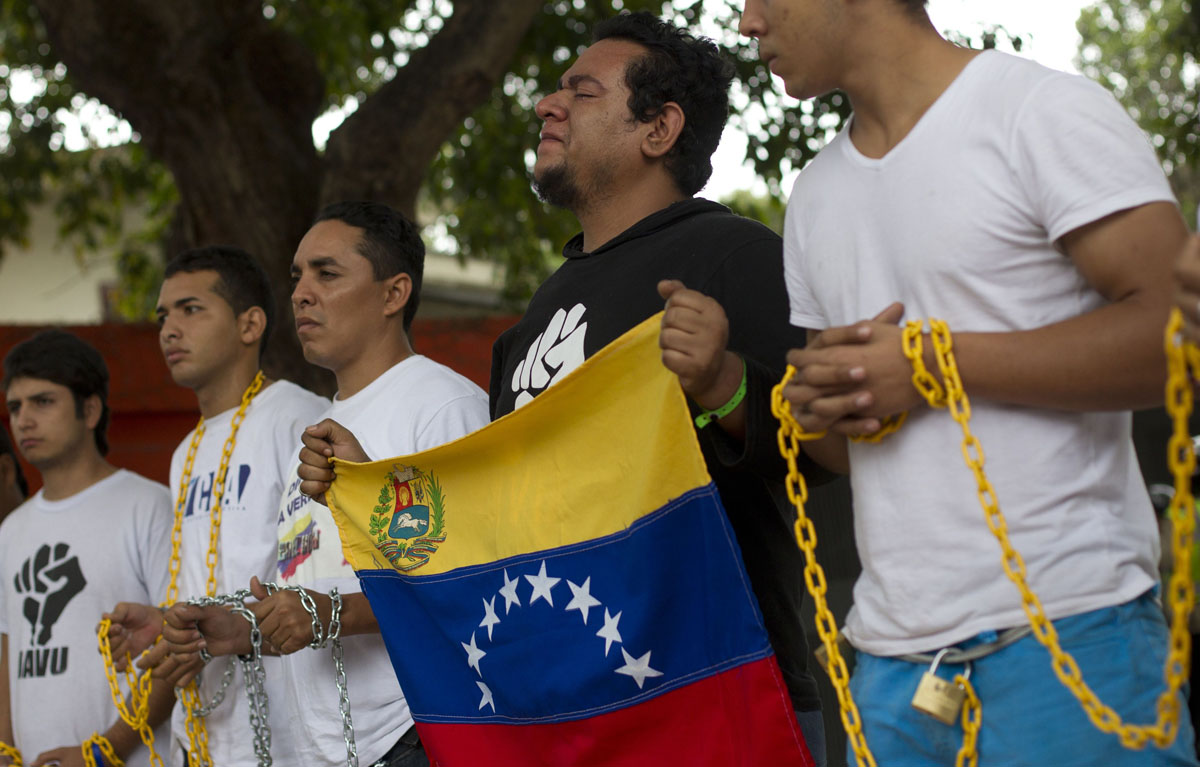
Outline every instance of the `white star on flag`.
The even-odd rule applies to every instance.
[[[590,595],[590,575],[584,582],[582,586],[577,585],[568,579],[567,583],[573,595],[571,600],[565,608],[566,611],[577,610],[581,612],[585,626],[586,626],[588,618],[588,612],[591,607],[600,606],[601,602]]]
[[[650,650],[636,660],[622,647],[621,651],[625,660],[625,665],[617,669],[616,673],[627,675],[633,678],[641,690],[646,678],[662,676],[662,672],[649,667]]]
[[[476,683],[482,693],[481,701],[478,707],[480,711],[485,705],[490,707],[495,714],[495,709],[492,692],[488,686],[483,681],[477,681]]]
[[[519,584],[519,579],[514,580],[510,580],[506,568],[503,572],[505,585],[499,590],[499,594],[505,598],[505,613],[507,615],[512,604],[514,603],[519,607],[522,605],[517,594],[517,587]]]
[[[624,643],[618,629],[618,625],[622,612],[618,612],[615,616],[611,616],[607,608],[605,608],[604,615],[604,624],[596,635],[606,640],[605,651],[606,658],[613,642]]]
[[[495,600],[495,595],[489,600],[482,600],[484,605],[485,615],[483,621],[478,625],[481,627],[486,627],[488,634],[488,641],[492,640],[493,627],[500,622],[494,608]]]
[[[481,670],[479,666],[479,662],[487,653],[476,646],[475,632],[472,632],[470,643],[461,643],[468,656],[468,665],[476,670],[482,676]]]
[[[553,604],[551,593],[551,589],[562,579],[555,577],[548,577],[546,573],[546,565],[543,559],[538,575],[534,576],[528,575],[524,576],[534,588],[530,600],[530,606],[540,598],[544,598],[552,608]]]

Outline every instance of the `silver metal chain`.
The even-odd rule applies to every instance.
[[[332,588],[330,594],[332,609],[329,629],[325,638],[332,646],[332,653],[335,669],[335,680],[339,695],[339,704],[343,727],[343,733],[347,751],[347,767],[358,767],[358,760],[355,736],[343,658],[343,647],[340,639],[342,599],[336,588]]]
[[[339,696],[339,706],[343,727],[343,734],[346,746],[348,767],[359,767],[356,742],[345,670],[342,644],[340,639],[341,625],[342,598],[337,589],[333,587],[329,594],[332,605],[330,623],[327,630],[322,630],[318,610],[314,599],[308,590],[299,586],[281,586],[275,583],[263,584],[269,595],[280,591],[289,590],[297,593],[304,608],[311,618],[313,639],[308,646],[313,650],[331,646],[335,670],[335,681]]]
[[[218,708],[223,702],[233,678],[234,666],[231,660],[223,672],[221,681],[211,700],[206,704],[199,707],[192,713],[197,717],[206,717]],[[188,600],[188,604],[201,607],[220,606],[241,603],[251,593],[244,589],[229,595],[224,595],[217,597],[204,596]],[[212,660],[212,656],[202,649],[200,655],[206,665]],[[175,689],[176,699],[182,701],[182,691],[179,687]]]
[[[300,586],[281,586],[273,582],[263,584],[269,596],[280,591],[292,591],[297,593],[303,607],[310,616],[311,620],[311,630],[313,638],[308,646],[313,649],[319,649],[326,646],[326,638],[320,623],[319,613],[314,599],[308,590]]]
[[[273,762],[270,754],[271,736],[269,725],[269,704],[265,684],[265,669],[263,665],[261,652],[262,636],[254,614],[242,604],[231,606],[232,611],[246,619],[250,625],[251,653],[237,656],[241,664],[247,693],[249,714],[249,723],[254,736],[254,746],[258,767],[271,767]]]
[[[262,636],[254,614],[245,605],[245,600],[251,596],[249,589],[239,589],[231,594],[197,598],[188,600],[188,604],[203,607],[222,606],[246,619],[250,625],[251,653],[237,656],[241,666],[248,700],[249,723],[254,736],[254,747],[258,767],[271,767],[273,763],[270,753],[271,735],[269,724],[269,703],[265,685],[265,670],[262,659]],[[226,668],[219,688],[211,701],[194,712],[197,716],[207,716],[222,703],[233,676],[233,666],[232,661]],[[181,692],[177,688],[176,696]]]

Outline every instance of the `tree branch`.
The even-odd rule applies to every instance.
[[[320,193],[323,202],[345,199],[370,199],[387,203],[413,215],[417,194],[436,152],[468,115],[482,103],[506,71],[514,52],[538,11],[545,5],[544,0],[456,0],[452,17],[427,46],[415,52],[397,76],[371,96],[331,135],[326,152],[326,182]]]

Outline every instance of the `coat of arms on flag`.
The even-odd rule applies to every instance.
[[[385,476],[369,524],[369,532],[375,539],[375,546],[391,565],[402,571],[414,570],[424,565],[445,539],[444,498],[440,484],[432,474],[426,474],[416,467],[397,464]]]
[[[466,437],[420,454],[367,464],[337,464],[337,479],[326,496],[338,524],[346,558],[358,573],[431,761],[444,767],[718,765],[804,766],[812,764],[747,578],[737,543],[708,473],[676,378],[661,365],[655,316],[621,337],[521,409]],[[413,548],[437,534],[437,552],[413,565]],[[453,507],[453,535],[447,535],[442,515],[449,502]]]

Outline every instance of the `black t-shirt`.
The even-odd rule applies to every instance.
[[[672,278],[719,301],[730,320],[729,349],[739,354],[747,364],[747,433],[744,445],[734,441],[715,423],[698,431],[704,456],[736,535],[769,637],[797,711],[819,709],[816,685],[807,668],[807,645],[799,613],[804,591],[803,557],[793,538],[794,515],[783,490],[784,464],[779,455],[769,403],[770,389],[781,377],[786,350],[804,345],[804,331],[789,325],[780,238],[767,228],[710,201],[691,198],[654,213],[591,253],[582,252],[582,235],[577,235],[564,248],[565,263],[537,290],[520,322],[500,336],[493,348],[490,396],[493,419],[508,413],[542,391],[620,335],[664,307],[656,283]],[[806,474],[823,474],[806,463]]]

